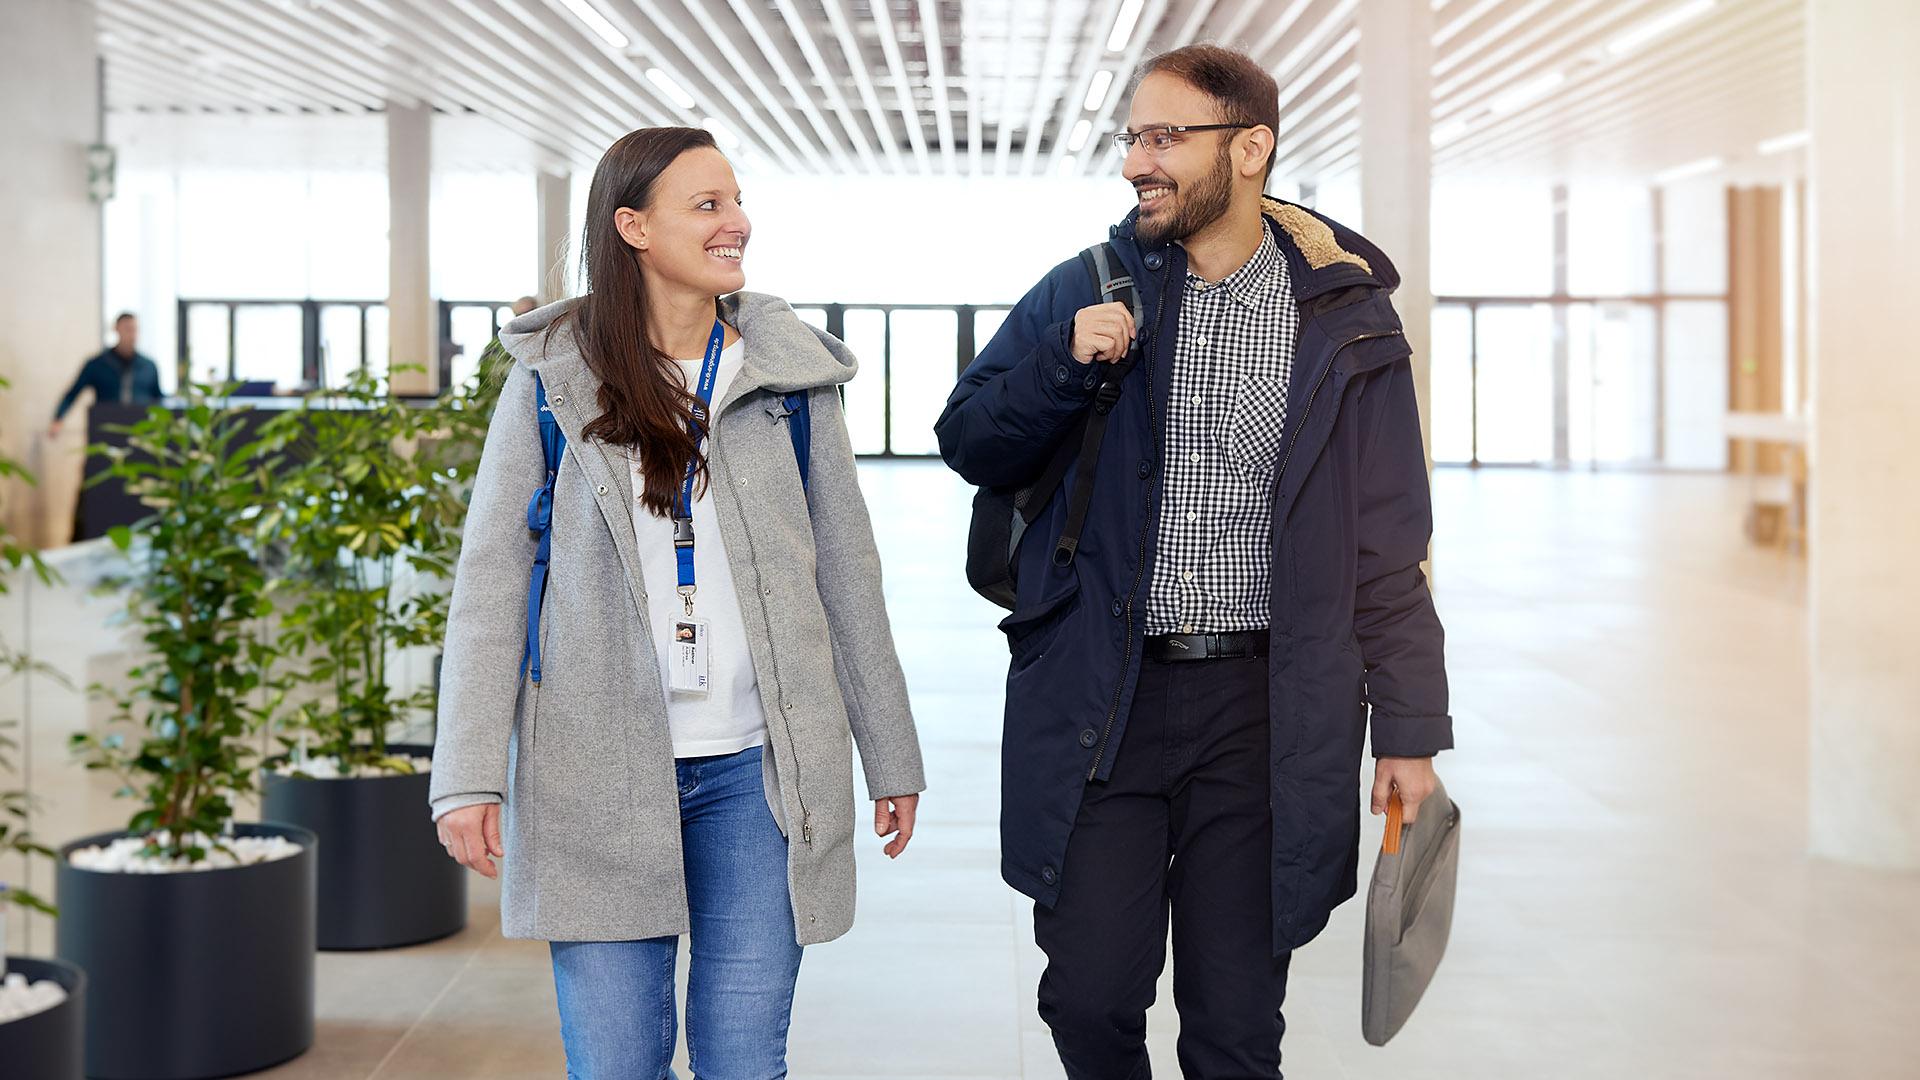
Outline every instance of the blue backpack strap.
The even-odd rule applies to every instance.
[[[804,492],[808,485],[810,473],[811,424],[810,417],[810,395],[806,390],[784,395],[783,406],[788,412],[788,428],[800,474]]]
[[[545,466],[545,481],[529,500],[526,516],[528,528],[539,537],[538,547],[530,573],[526,635],[521,671],[523,677],[530,676],[534,683],[541,682],[541,657],[539,639],[539,627],[550,563],[553,496],[558,468],[566,446],[566,438],[550,410],[540,376],[535,372],[536,406]]]

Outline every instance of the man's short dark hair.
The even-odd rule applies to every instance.
[[[1135,80],[1135,86],[1148,75],[1161,72],[1178,77],[1214,100],[1220,113],[1219,122],[1267,126],[1277,137],[1279,122],[1278,86],[1273,77],[1246,54],[1216,45],[1196,44],[1175,49],[1151,58],[1142,65]],[[1270,180],[1276,161],[1271,152],[1266,167],[1266,177]]]
[[[124,322],[128,320],[137,320],[137,315],[131,311],[122,311],[114,319],[113,325],[116,329]]]

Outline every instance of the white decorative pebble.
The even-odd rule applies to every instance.
[[[303,763],[288,762],[274,767],[275,774],[282,776],[301,774],[310,779],[369,778],[404,775],[376,765],[357,765],[348,773],[343,773],[339,760],[332,755],[310,757]],[[417,775],[431,772],[431,758],[406,755],[396,755],[409,762]]]
[[[56,982],[45,980],[29,983],[23,974],[9,973],[0,987],[0,1024],[24,1018],[53,1008],[66,1000],[68,992]]]
[[[280,836],[244,836],[223,838],[219,849],[208,837],[194,837],[195,845],[207,850],[206,858],[196,863],[145,854],[147,837],[130,836],[117,839],[104,846],[96,845],[74,850],[69,857],[70,864],[77,868],[99,872],[132,873],[171,873],[223,869],[284,859],[301,852],[302,846]],[[160,843],[166,843],[165,834],[161,834]]]

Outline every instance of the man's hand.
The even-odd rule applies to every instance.
[[[464,807],[447,813],[438,820],[437,827],[440,841],[454,860],[489,878],[497,878],[498,872],[492,857],[505,857],[500,828],[501,804],[490,803]]]
[[[882,837],[898,834],[883,850],[889,858],[897,858],[907,847],[913,834],[919,795],[915,794],[876,800],[875,823],[876,834]]]
[[[1419,804],[1432,793],[1437,783],[1432,757],[1397,758],[1383,757],[1376,761],[1376,773],[1371,795],[1371,814],[1378,815],[1385,813],[1391,792],[1398,789],[1403,807],[1403,823],[1410,824],[1416,821]]]
[[[1085,365],[1097,360],[1112,363],[1124,358],[1130,350],[1136,330],[1131,310],[1124,303],[1110,302],[1079,309],[1074,318],[1070,347],[1071,354],[1078,363]]]

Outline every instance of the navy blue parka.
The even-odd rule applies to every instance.
[[[1272,784],[1272,904],[1275,952],[1303,945],[1324,927],[1332,909],[1356,892],[1363,747],[1370,717],[1375,756],[1427,756],[1452,746],[1441,629],[1421,568],[1431,532],[1429,487],[1407,343],[1388,297],[1399,277],[1383,254],[1359,235],[1302,207],[1267,199],[1263,219],[1286,259],[1300,318],[1284,428],[1269,454],[1273,545],[1269,675]],[[1108,777],[1128,716],[1141,662],[1147,592],[1153,567],[1170,369],[1186,270],[1185,251],[1176,244],[1141,249],[1131,215],[1109,235],[1141,291],[1140,359],[1128,375],[1104,436],[1086,524],[1072,563],[1058,567],[1051,556],[1064,519],[1069,478],[1024,536],[1017,554],[1017,608],[1000,623],[1010,647],[1002,753],[1002,875],[1010,885],[1047,906],[1058,898],[1065,854],[1085,784]],[[1019,486],[1033,481],[1092,400],[1101,366],[1077,364],[1069,349],[1074,314],[1096,301],[1094,284],[1077,256],[1059,264],[1025,296],[961,378],[935,428],[948,465],[974,485]]]

